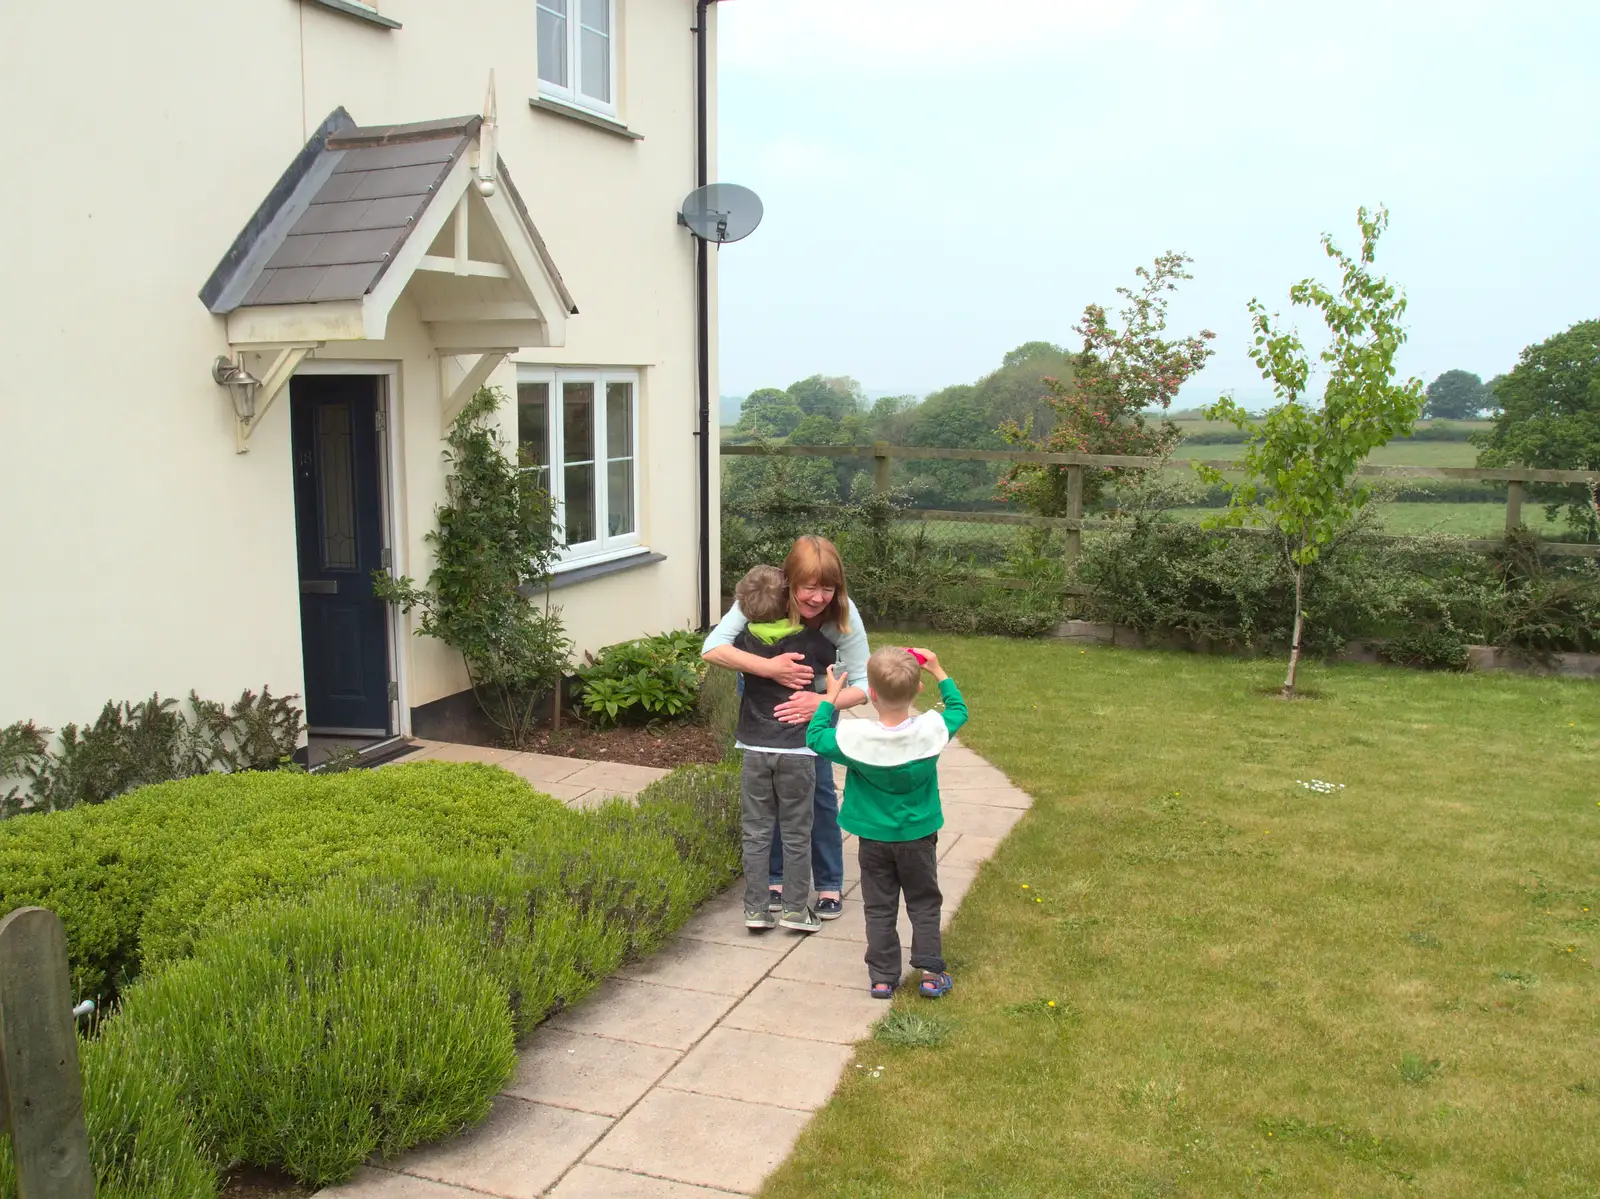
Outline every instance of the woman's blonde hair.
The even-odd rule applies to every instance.
[[[784,574],[790,590],[790,619],[797,623],[804,623],[793,593],[798,587],[810,585],[834,588],[831,603],[821,613],[823,623],[833,622],[842,634],[850,631],[848,622],[849,606],[843,565],[837,548],[830,540],[816,535],[803,535],[796,540],[784,563]]]

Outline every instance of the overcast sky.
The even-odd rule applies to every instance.
[[[1246,354],[1249,298],[1286,308],[1290,282],[1326,267],[1317,238],[1326,230],[1354,248],[1358,205],[1388,204],[1392,223],[1377,263],[1411,298],[1403,369],[1427,379],[1456,366],[1487,377],[1510,368],[1519,349],[1600,311],[1600,0],[780,0],[725,0],[719,7],[719,178],[753,187],[765,201],[766,220],[751,238],[720,250],[721,392],[732,395],[818,373],[854,375],[867,389],[922,392],[982,376],[1014,345],[1037,338],[1077,346],[1072,329],[1086,301],[1113,302],[1135,266],[1170,248],[1193,255],[1195,276],[1175,300],[1173,330],[1215,329],[1217,354],[1182,398],[1201,403],[1228,388],[1253,401],[1262,385]]]

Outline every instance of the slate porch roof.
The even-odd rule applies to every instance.
[[[357,127],[342,107],[329,116],[274,187],[202,288],[200,298],[214,314],[226,314],[241,308],[360,299],[373,290],[446,177],[480,132],[482,117],[472,116],[397,125]],[[497,158],[497,174],[569,313],[578,311],[502,160]]]

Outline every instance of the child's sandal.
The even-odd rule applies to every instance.
[[[925,972],[919,987],[919,993],[925,998],[938,998],[949,992],[953,986],[953,980],[948,972],[940,972],[936,974]]]
[[[870,991],[871,998],[885,1000],[892,999],[895,989],[895,984],[886,982],[877,982],[872,984]]]

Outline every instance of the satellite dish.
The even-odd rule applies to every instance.
[[[718,183],[698,188],[686,197],[679,215],[679,223],[686,226],[699,238],[719,244],[741,240],[754,231],[761,221],[763,206],[758,196],[749,189],[736,184]]]

